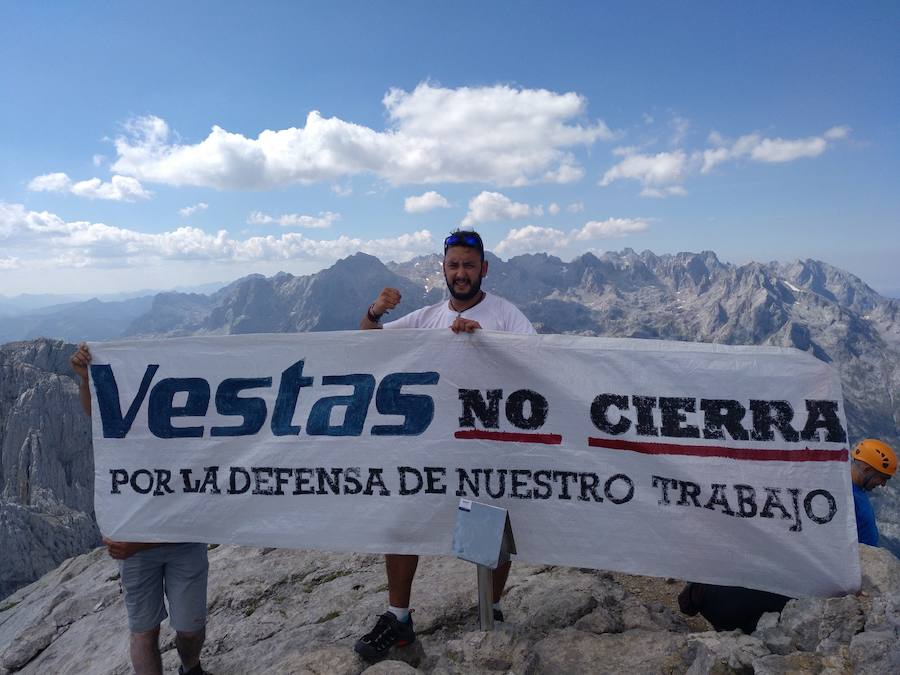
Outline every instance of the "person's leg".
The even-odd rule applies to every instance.
[[[400,608],[406,608],[410,607],[411,587],[416,571],[419,557],[415,555],[387,554],[385,558],[385,563],[388,582],[389,605]]]
[[[193,632],[184,632],[176,631],[175,645],[182,663],[182,670],[186,673],[199,665],[201,652],[205,639],[205,630]]]
[[[130,655],[133,667],[136,675],[162,675],[162,661],[158,643],[160,630],[159,625],[155,628],[145,631],[130,633]]]
[[[388,583],[388,589],[390,610],[379,616],[374,628],[356,642],[354,649],[365,661],[372,662],[385,657],[392,647],[401,647],[413,643],[416,639],[411,616],[408,614],[411,592],[411,587],[418,563],[418,556],[412,555],[389,554],[384,556]],[[396,611],[403,615],[398,617]]]
[[[160,624],[167,616],[163,599],[163,564],[160,557],[161,547],[138,552],[120,562],[120,574],[130,633],[130,654],[134,671],[140,675],[157,675],[162,672],[161,659],[158,642]]]
[[[169,555],[165,569],[165,590],[169,606],[170,624],[176,632],[176,647],[182,663],[182,671],[187,672],[199,665],[201,652],[205,638],[205,628],[207,613],[207,593],[208,565],[207,548],[205,544],[186,543],[169,546]]]

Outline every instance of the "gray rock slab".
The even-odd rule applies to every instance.
[[[41,622],[28,627],[0,654],[0,663],[6,668],[12,671],[20,669],[44,650],[52,641],[56,634],[56,626],[47,622]]]
[[[387,596],[382,556],[219,546],[210,549],[209,620],[202,664],[217,675],[257,672],[357,675],[363,672],[419,672],[431,675],[538,675],[542,673],[617,672],[637,673],[770,672],[849,672],[851,665],[862,672],[890,672],[897,660],[898,594],[791,601],[780,621],[775,614],[764,618],[754,637],[736,633],[686,633],[659,603],[658,588],[651,601],[640,601],[640,577],[629,580],[632,593],[603,573],[590,570],[515,564],[502,602],[507,619],[489,633],[479,629],[475,605],[476,577],[473,565],[451,558],[422,557],[413,589],[414,620],[419,639],[411,646],[392,650],[375,670],[356,655],[352,646],[386,608]],[[0,668],[15,673],[101,675],[129,673],[127,618],[119,586],[118,566],[100,549],[75,558],[10,596],[0,608]],[[166,672],[175,672],[179,662],[171,629],[163,622],[161,644]]]
[[[854,672],[847,660],[842,655],[824,655],[806,652],[794,652],[787,655],[772,655],[761,657],[753,662],[752,666],[754,675],[794,675],[810,673],[815,673],[821,675],[848,675]]]
[[[754,660],[769,655],[770,651],[759,638],[746,635],[740,631],[722,632],[723,633],[710,632],[688,635],[688,648],[696,650],[694,659],[688,672],[693,673],[722,672],[739,672],[751,670]]]
[[[850,659],[854,673],[877,675],[900,672],[900,630],[885,629],[878,631],[867,631],[854,636],[850,645]]]
[[[622,673],[653,673],[666,672],[684,665],[680,653],[686,645],[686,639],[683,635],[654,631],[633,630],[622,633],[598,635],[570,628],[551,632],[546,638],[535,645],[534,650],[538,660],[537,667],[540,673],[578,673],[599,672]]]
[[[862,591],[873,595],[888,593],[900,589],[900,561],[889,551],[883,548],[868,546],[864,544],[859,544],[862,575]]]

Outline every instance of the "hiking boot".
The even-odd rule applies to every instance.
[[[178,672],[179,675],[213,675],[208,671],[204,670],[199,663],[195,667],[189,670],[185,670],[183,665],[179,665]]]
[[[392,612],[386,612],[380,616],[373,629],[356,642],[354,649],[365,661],[372,662],[383,658],[393,646],[404,647],[416,641],[411,614],[407,622],[400,622]]]

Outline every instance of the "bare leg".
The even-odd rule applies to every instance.
[[[205,637],[205,630],[193,632],[176,632],[175,645],[185,671],[188,671],[198,665],[200,661],[200,656]]]
[[[150,630],[130,634],[130,656],[136,675],[162,675],[162,664],[158,641],[160,630],[158,626]]]
[[[500,601],[504,589],[511,567],[511,561],[506,562],[501,564],[493,570],[492,579],[493,595],[492,599],[495,604]]]
[[[419,559],[418,555],[385,554],[385,563],[388,582],[389,604],[394,607],[405,608],[409,607],[411,591],[411,587]]]

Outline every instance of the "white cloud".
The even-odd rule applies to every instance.
[[[556,215],[560,212],[560,208],[558,204],[553,202],[548,205],[547,211],[551,215]]]
[[[212,234],[187,226],[159,233],[145,233],[109,225],[84,221],[67,222],[53,213],[27,211],[22,204],[0,203],[0,241],[17,256],[4,258],[4,265],[42,269],[55,267],[122,267],[146,261],[172,261],[195,260],[222,262],[240,262],[292,260],[313,260],[326,264],[359,251],[364,251],[385,260],[403,261],[436,250],[437,244],[429,231],[424,230],[389,238],[365,239],[342,236],[335,239],[312,239],[299,232],[288,232],[278,236],[256,236],[245,239],[232,239],[224,229]]]
[[[92,157],[92,162],[95,167],[99,167],[105,162],[106,158],[103,154],[94,154]]]
[[[824,153],[829,148],[829,143],[846,138],[850,131],[849,127],[837,126],[829,129],[821,135],[798,139],[766,138],[757,133],[747,134],[730,143],[718,133],[710,134],[710,140],[719,147],[702,152],[702,173],[708,172],[715,166],[726,161],[748,158],[754,161],[766,163],[782,163],[804,158],[814,158]]]
[[[635,154],[629,154],[618,164],[606,171],[600,182],[600,186],[606,186],[619,179],[632,179],[637,180],[646,186],[659,186],[682,181],[687,174],[689,157],[681,150],[673,152],[662,152],[655,155]]]
[[[823,135],[826,140],[838,140],[846,138],[849,134],[851,130],[849,126],[843,125],[845,126],[838,126],[828,129]]]
[[[750,155],[752,159],[762,162],[774,163],[789,162],[801,158],[817,157],[823,153],[828,145],[824,137],[809,137],[811,138],[793,140],[777,138],[773,139],[762,139],[751,151]]]
[[[66,173],[57,172],[38,176],[32,179],[27,186],[29,191],[38,192],[69,192],[72,182]]]
[[[573,230],[572,235],[576,241],[586,241],[598,239],[623,237],[633,233],[645,231],[650,225],[646,220],[641,219],[619,218],[610,218],[603,221],[589,221],[579,230]]]
[[[266,214],[260,211],[255,211],[250,214],[247,221],[248,224],[257,225],[271,224],[276,223],[284,227],[298,227],[308,229],[324,229],[330,227],[333,223],[341,218],[340,214],[328,211],[321,212],[316,216],[297,214],[283,214],[277,217]]]
[[[404,210],[408,213],[422,213],[441,208],[448,208],[452,205],[442,195],[435,191],[426,191],[423,195],[407,197],[404,202]]]
[[[727,142],[723,135],[719,132],[713,129],[708,136],[708,142],[713,145],[723,145]]]
[[[527,204],[514,202],[502,193],[484,191],[469,201],[469,209],[461,224],[464,228],[482,223],[523,218],[533,215],[542,215],[542,207],[533,207]]]
[[[671,185],[659,188],[645,187],[640,191],[640,196],[654,198],[664,198],[670,196],[686,196],[687,192],[683,186],[679,185]]]
[[[705,150],[701,153],[702,161],[701,173],[707,173],[712,170],[715,166],[730,159],[732,155],[730,150],[725,147],[719,147]]]
[[[549,171],[544,174],[544,182],[558,183],[562,184],[575,182],[579,180],[583,177],[584,173],[583,169],[572,161],[562,163],[557,169]]]
[[[28,185],[29,191],[42,192],[64,192],[91,199],[98,199],[114,201],[133,201],[150,198],[152,193],[144,189],[140,182],[133,177],[118,175],[113,175],[109,182],[104,182],[99,178],[93,178],[73,183],[66,173],[57,172],[38,176],[31,180]]]
[[[331,185],[331,191],[335,194],[340,197],[347,197],[353,194],[353,189],[349,184],[343,185],[337,183]]]
[[[508,256],[536,252],[560,253],[566,250],[583,252],[586,243],[603,239],[622,237],[647,230],[650,224],[645,219],[611,218],[603,221],[590,221],[580,228],[573,229],[568,232],[553,228],[530,225],[516,229],[511,229],[507,235],[494,249],[495,254]]]
[[[554,252],[568,245],[570,238],[564,231],[555,228],[527,225],[523,227],[511,229],[507,235],[493,250],[497,255],[516,255],[525,253],[544,252]]]
[[[636,180],[642,185],[641,196],[659,198],[685,195],[686,191],[682,184],[691,175],[708,173],[720,164],[745,159],[762,163],[785,163],[800,159],[817,157],[826,151],[831,143],[846,138],[851,130],[845,126],[837,126],[829,129],[821,135],[798,139],[766,138],[757,133],[746,134],[731,141],[715,130],[709,134],[708,140],[712,147],[690,153],[680,150],[653,155],[640,153],[633,147],[617,148],[612,152],[625,158],[605,172],[600,182],[600,186],[606,186],[617,180],[626,179]]]
[[[207,210],[208,208],[208,204],[204,202],[200,202],[192,206],[185,207],[179,210],[179,214],[183,217],[187,218],[195,213]]]
[[[566,211],[570,213],[579,213],[583,212],[585,208],[583,202],[573,202],[566,207]]]
[[[383,98],[390,126],[382,132],[334,117],[325,119],[318,111],[309,112],[304,127],[262,131],[255,140],[214,125],[208,137],[195,144],[173,143],[167,122],[155,116],[142,117],[126,125],[126,134],[114,141],[118,155],[113,170],[149,182],[213,187],[220,189],[267,189],[293,183],[331,181],[361,173],[371,173],[395,185],[446,182],[484,182],[499,185],[520,185],[541,181],[567,182],[579,178],[582,172],[568,148],[591,146],[596,140],[609,140],[614,135],[602,121],[584,122],[587,101],[578,94],[503,86],[450,89],[424,82],[410,92],[392,88]]]

